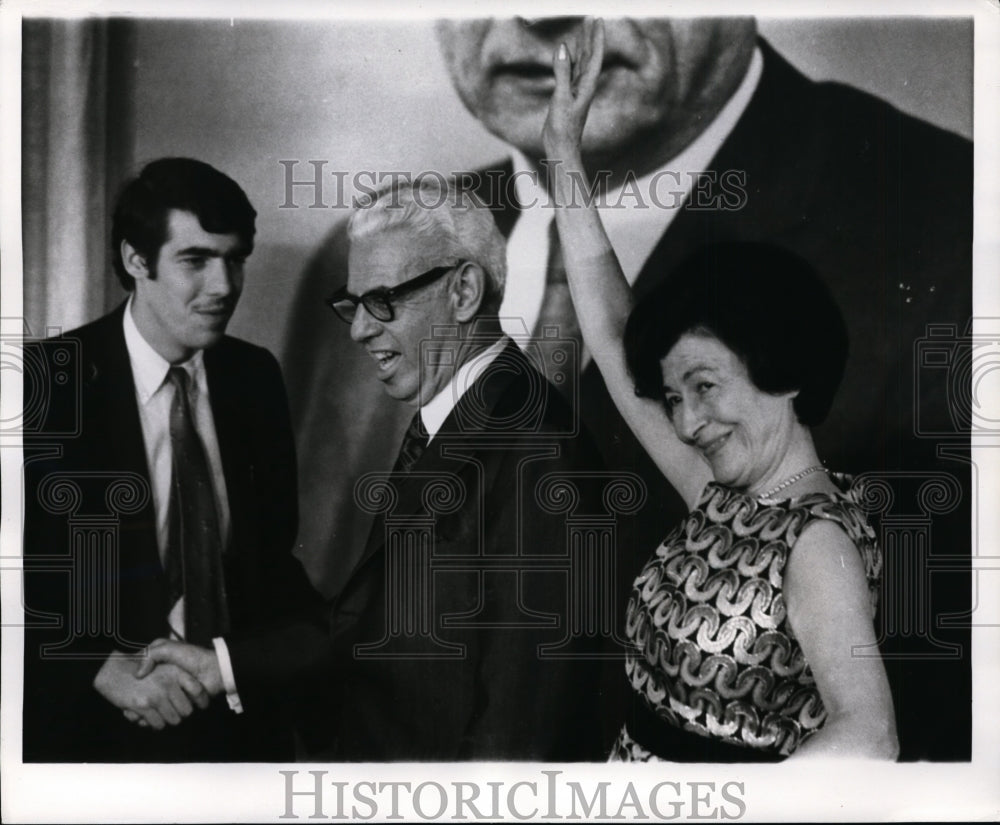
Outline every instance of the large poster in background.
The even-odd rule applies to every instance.
[[[21,764],[20,691],[23,626],[51,620],[21,606],[20,511],[26,504],[20,462],[74,435],[71,427],[47,443],[47,398],[87,382],[71,352],[22,346],[95,320],[125,300],[110,268],[108,212],[123,181],[155,157],[186,156],[206,161],[240,182],[257,211],[257,238],[230,333],[272,350],[284,372],[299,463],[299,556],[317,589],[332,598],[345,589],[380,510],[358,482],[391,467],[414,410],[387,399],[366,354],[324,301],[348,280],[346,221],[367,195],[391,180],[457,179],[490,207],[509,248],[503,327],[571,401],[574,426],[593,432],[610,482],[626,480],[630,491],[605,494],[602,512],[564,511],[567,536],[602,536],[588,564],[560,552],[544,563],[568,594],[549,646],[576,635],[604,637],[602,682],[610,731],[631,712],[621,649],[631,580],[684,510],[621,420],[589,355],[559,334],[539,335],[551,214],[540,175],[540,127],[549,91],[544,55],[579,24],[575,17],[466,19],[447,13],[402,19],[382,12],[265,9],[266,19],[138,7],[134,12],[4,9],[5,112],[20,111],[20,130],[4,117],[4,717],[3,760],[23,780],[15,794],[5,782],[5,815],[97,820],[116,813],[153,820],[170,815],[237,820],[349,815],[380,819],[402,810],[416,818],[558,816],[698,817],[712,809],[725,818],[822,815],[835,803],[879,818],[908,814],[911,795],[936,801],[921,816],[978,818],[997,805],[980,778],[995,758],[985,731],[997,700],[984,677],[995,668],[995,590],[988,549],[997,395],[990,214],[996,210],[994,142],[980,136],[991,126],[984,67],[997,57],[997,16],[969,6],[948,17],[776,16],[766,7],[731,30],[679,18],[609,19],[608,81],[619,91],[606,102],[596,166],[601,215],[638,301],[652,292],[678,262],[707,242],[754,239],[789,248],[815,266],[843,309],[851,347],[845,377],[830,417],[813,435],[827,466],[866,480],[865,506],[883,549],[883,580],[876,623],[880,652],[892,687],[903,765],[844,773],[859,788],[880,788],[869,798],[809,782],[786,799],[782,769],[680,766],[630,776],[596,764],[545,773],[522,764],[482,766],[495,788],[469,766],[339,766],[300,740],[299,756],[321,765],[143,767]],[[119,771],[135,789],[169,776],[187,791],[152,812],[98,788]],[[735,64],[740,41],[751,54],[725,110],[702,118],[698,90],[711,89],[712,67]],[[68,540],[98,526],[112,537],[133,501],[91,511],[63,509]],[[425,580],[392,597],[434,603],[434,589],[455,564],[429,554]],[[55,780],[82,804],[60,809],[37,791]],[[507,570],[520,581],[540,566],[529,558]],[[954,803],[955,781],[970,786],[970,810]],[[656,783],[677,778],[681,791],[659,790]],[[73,575],[49,557],[50,575]],[[9,406],[20,381],[24,408]],[[206,788],[242,788],[240,799]],[[330,722],[350,708],[327,707]]]

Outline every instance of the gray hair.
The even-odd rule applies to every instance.
[[[406,228],[437,243],[443,256],[479,264],[486,276],[485,291],[478,315],[498,314],[503,297],[506,277],[506,245],[489,209],[471,192],[459,189],[441,175],[425,174],[417,175],[413,181],[395,181],[376,191],[367,204],[354,211],[348,224],[348,237],[351,242],[394,228]]]

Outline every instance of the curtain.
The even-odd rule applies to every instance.
[[[133,109],[134,27],[127,19],[24,19],[22,31],[22,208],[24,280],[24,313],[27,332],[38,337],[69,329],[100,316],[124,295],[112,272],[109,253],[110,213],[117,190],[133,164],[134,122]]]

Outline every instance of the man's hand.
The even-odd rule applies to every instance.
[[[210,700],[208,694],[200,682],[180,668],[172,665],[157,667],[150,678],[140,679],[138,675],[139,663],[136,658],[114,651],[105,661],[95,678],[93,685],[98,692],[113,705],[124,711],[126,717],[159,730],[168,725],[177,725],[194,711],[194,704],[201,708],[206,708]]]
[[[163,665],[172,665],[182,669],[199,682],[210,697],[223,693],[224,686],[218,659],[214,650],[181,642],[157,639],[148,647],[146,657],[136,675],[140,679],[146,679],[151,673],[155,675]]]

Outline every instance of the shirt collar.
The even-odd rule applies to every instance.
[[[146,405],[163,384],[169,370],[172,365],[157,352],[142,335],[135,324],[132,314],[132,309],[134,296],[130,296],[123,315],[123,332],[139,400],[142,405]],[[189,360],[177,365],[185,369],[193,380],[192,384],[201,389],[204,381],[203,351],[198,350]]]
[[[434,438],[463,395],[502,351],[510,339],[504,334],[497,341],[462,364],[445,387],[426,404],[420,408],[421,420],[430,440]]]

